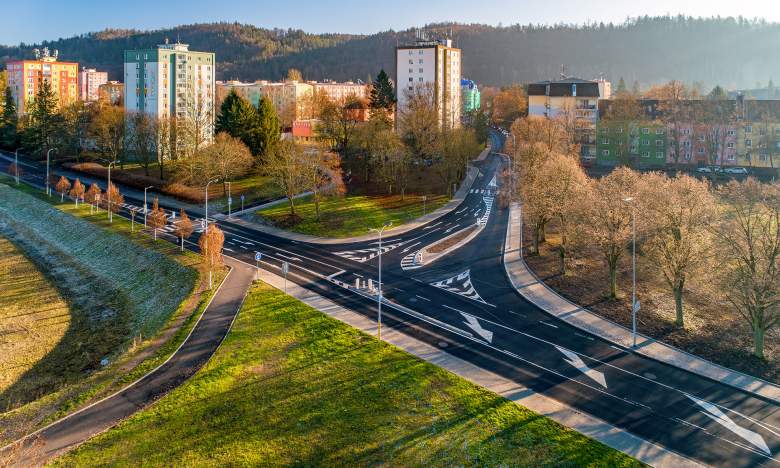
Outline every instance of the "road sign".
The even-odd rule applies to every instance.
[[[241,201],[244,201],[245,197],[243,194],[241,195],[240,196]]]
[[[255,259],[257,262],[261,261],[262,257],[262,254],[260,252],[256,252],[255,255]]]
[[[289,270],[289,263],[287,262],[283,262],[282,265],[282,271],[285,276],[288,274]]]
[[[203,219],[201,219],[201,227],[202,229],[206,229],[206,222],[205,218]]]
[[[231,204],[232,204],[232,197],[228,197],[228,203]]]
[[[633,308],[633,312],[636,313],[640,311],[641,305],[640,307],[640,302],[637,300],[634,304]]]

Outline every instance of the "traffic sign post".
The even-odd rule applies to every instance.
[[[427,197],[428,196],[424,195],[422,197],[424,205],[423,214],[425,217],[426,211]]]
[[[284,289],[285,295],[287,292],[287,276],[289,269],[289,263],[287,262],[283,262],[282,265],[282,270],[284,278]]]
[[[242,193],[240,196],[241,206],[241,210],[243,213],[244,207],[244,203],[245,197]]]
[[[262,254],[260,252],[256,252],[255,254],[256,268],[256,279],[260,281],[260,262],[262,258]]]
[[[231,213],[232,197],[229,196],[228,199],[228,218],[232,217],[231,216]]]

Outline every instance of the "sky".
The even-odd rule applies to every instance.
[[[143,0],[121,1],[89,0],[24,0],[13,2],[4,2],[0,44],[15,45],[23,42],[28,44],[112,28],[156,29],[191,23],[223,21],[247,23],[266,28],[293,28],[311,32],[372,33],[390,29],[401,30],[436,22],[484,23],[493,25],[528,24],[580,23],[598,21],[623,22],[626,18],[647,15],[682,14],[694,16],[741,16],[749,18],[761,17],[769,21],[780,22],[780,3],[776,0],[556,0],[447,0],[394,0],[387,2],[360,0],[230,0],[226,2],[211,0]]]

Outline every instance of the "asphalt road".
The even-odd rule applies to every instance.
[[[496,172],[507,162],[494,153],[478,165],[480,174],[462,205],[440,219],[404,234],[383,239],[383,326],[394,327],[489,370],[668,449],[707,464],[725,466],[780,465],[780,414],[778,406],[760,397],[637,354],[567,325],[526,301],[513,289],[503,269],[502,258],[508,215],[495,198]],[[368,288],[368,280],[377,281],[377,241],[343,245],[312,245],[279,238],[226,221],[218,221],[226,236],[226,254],[253,265],[255,252],[262,252],[261,267],[280,274],[282,262],[288,263],[290,280],[376,320],[376,297]],[[410,259],[417,250],[480,220],[486,224],[482,232],[468,244],[429,265],[416,269]],[[33,182],[38,174],[27,171]]]

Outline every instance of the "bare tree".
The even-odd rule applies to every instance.
[[[116,184],[111,183],[108,187],[105,198],[107,206],[107,209],[113,213],[116,213],[120,211],[124,202],[124,198],[120,191],[115,185]]]
[[[648,225],[642,250],[646,258],[661,274],[674,295],[677,326],[684,327],[683,296],[688,279],[702,271],[709,263],[712,246],[710,228],[716,215],[716,201],[712,195],[708,183],[683,174],[671,179],[659,172],[642,176],[641,193],[638,199]]]
[[[138,210],[136,207],[132,207],[128,210],[131,218],[131,232],[134,232],[134,224],[135,218],[138,212]]]
[[[66,192],[70,189],[71,185],[67,178],[62,175],[56,184],[55,188],[61,195],[61,202],[64,202],[64,196]]]
[[[403,141],[418,161],[431,161],[437,156],[440,148],[441,127],[436,105],[435,89],[429,84],[421,84],[405,90],[405,104],[399,108],[398,125],[399,133]]]
[[[614,142],[617,149],[619,161],[624,165],[634,167],[638,166],[639,125],[643,117],[642,107],[636,97],[627,93],[619,96],[609,102],[609,107],[604,118],[606,127],[613,131]]]
[[[440,176],[442,182],[446,185],[448,194],[453,197],[455,191],[454,186],[456,182],[460,181],[464,178],[469,159],[480,153],[480,147],[473,130],[468,128],[445,129],[442,134],[440,153],[439,157],[434,160],[436,173]]]
[[[211,223],[205,232],[200,236],[199,245],[203,262],[203,267],[208,271],[209,277],[209,289],[213,287],[212,275],[214,269],[222,265],[222,250],[224,242],[224,234],[215,223]]]
[[[589,187],[589,182],[578,161],[575,157],[554,153],[544,162],[537,179],[536,188],[546,200],[546,205],[550,219],[556,219],[560,236],[559,255],[559,264],[560,274],[566,275],[567,260],[570,254],[570,246],[576,242],[578,230],[577,226],[581,225],[582,202]]]
[[[290,214],[293,219],[296,215],[294,198],[306,189],[306,178],[305,169],[310,163],[300,147],[294,143],[286,140],[281,140],[273,149],[264,162],[262,167],[265,173],[270,176],[272,181],[285,195],[288,199],[290,206]]]
[[[130,121],[128,131],[129,146],[135,154],[135,157],[144,168],[145,175],[149,176],[149,166],[157,157],[157,122],[146,114],[139,112],[130,116]]]
[[[592,181],[591,188],[588,192],[591,196],[586,202],[584,213],[586,217],[584,227],[590,241],[601,253],[608,267],[609,273],[609,298],[617,298],[617,274],[618,262],[625,252],[631,235],[631,206],[623,200],[632,197],[636,198],[637,186],[639,175],[631,169],[621,167],[601,179]]]
[[[323,196],[339,196],[344,195],[345,191],[340,164],[340,159],[338,154],[324,151],[321,147],[307,151],[307,159],[309,159],[309,164],[302,167],[305,187],[311,191],[315,207],[316,219],[320,221],[320,203]]]
[[[79,198],[80,199],[84,197],[85,191],[84,185],[80,182],[79,178],[76,178],[70,191],[70,195],[75,201],[76,207],[78,207]]]
[[[124,154],[126,141],[126,127],[124,109],[121,107],[108,104],[104,102],[100,102],[96,107],[94,116],[88,128],[88,135],[93,139],[98,150],[103,157],[113,162],[119,162],[123,167],[125,159]]]
[[[182,208],[180,212],[180,217],[175,223],[175,230],[176,236],[181,239],[181,252],[184,248],[184,243],[185,239],[190,237],[194,231],[194,227],[185,210]]]
[[[239,177],[246,175],[251,168],[254,162],[251,152],[241,140],[223,132],[217,135],[213,144],[205,147],[200,151],[197,157],[202,159],[201,167],[206,171],[206,179],[218,178],[222,181],[223,189],[223,193],[226,194],[227,182]]]
[[[763,360],[766,333],[780,323],[780,187],[777,183],[769,185],[763,184],[752,178],[742,182],[732,181],[721,188],[719,192],[727,210],[721,224],[715,231],[721,242],[718,243],[723,255],[721,285],[727,299],[745,320],[752,330],[754,346],[753,354]]]
[[[147,225],[153,229],[154,237],[155,241],[157,238],[157,230],[165,227],[167,223],[167,218],[165,213],[159,206],[159,202],[158,197],[155,197],[152,208],[147,218]]]
[[[91,211],[96,206],[99,201],[102,191],[96,183],[93,183],[90,187],[85,194],[85,202],[90,203],[91,207]]]

